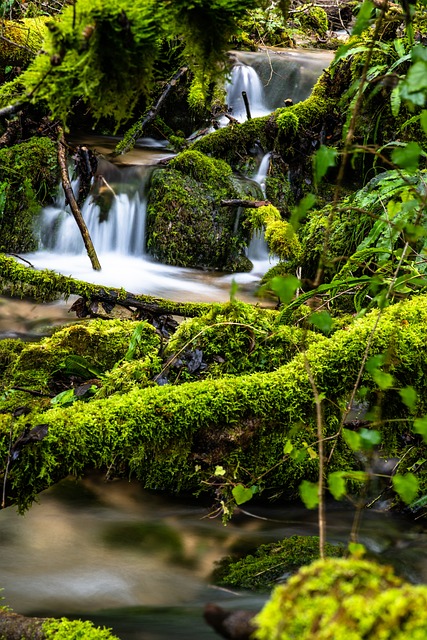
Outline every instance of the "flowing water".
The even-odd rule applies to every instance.
[[[91,195],[85,202],[82,210],[103,269],[97,273],[92,270],[76,225],[60,192],[55,206],[44,209],[40,223],[40,250],[25,257],[37,268],[47,268],[84,280],[127,289],[132,292],[156,295],[177,300],[224,301],[229,298],[230,287],[233,279],[240,285],[239,297],[252,300],[260,277],[275,263],[270,258],[262,238],[256,238],[248,249],[248,256],[254,263],[251,273],[225,275],[163,265],[153,260],[146,252],[144,235],[147,194],[146,188],[153,165],[170,154],[162,142],[142,138],[134,150],[114,161],[116,165],[103,161],[98,171],[117,194],[107,220],[103,219],[99,208]],[[328,65],[334,55],[330,52],[320,52],[284,50],[267,50],[262,52],[252,53],[233,52],[235,63],[228,88],[228,102],[235,117],[246,119],[241,107],[241,93],[246,90],[253,115],[262,115],[283,104],[284,99],[290,97],[296,102],[307,97],[311,88],[324,67]],[[83,140],[87,145],[107,155],[115,147],[116,139],[96,137]],[[258,175],[251,177],[263,187],[268,163],[268,155],[261,160]]]
[[[78,483],[69,479],[41,495],[39,504],[34,505],[25,516],[20,516],[11,508],[4,510],[0,518],[0,560],[4,601],[22,614],[89,618],[96,624],[110,626],[122,640],[168,640],[172,637],[189,640],[208,640],[217,637],[204,623],[202,613],[205,603],[214,602],[230,609],[260,609],[266,600],[265,596],[234,589],[222,589],[212,585],[211,574],[214,563],[223,556],[250,550],[260,544],[272,542],[291,535],[317,535],[316,513],[294,505],[278,505],[269,508],[250,505],[224,527],[220,520],[209,518],[209,508],[190,500],[174,499],[142,490],[138,484],[121,481],[105,483],[101,477],[90,477]],[[390,514],[369,512],[362,517],[360,539],[372,553],[384,561],[393,563],[404,576],[415,581],[427,579],[427,537],[421,525]],[[335,543],[347,543],[354,513],[351,508],[335,503],[327,508],[328,540]]]

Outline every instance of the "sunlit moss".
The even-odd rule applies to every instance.
[[[276,587],[270,599],[256,618],[257,627],[256,640],[289,640],[296,638],[307,640],[374,640],[378,638],[385,640],[423,640],[427,624],[427,587],[408,584],[394,574],[392,568],[362,559],[349,558],[318,561],[302,569],[285,584]]]

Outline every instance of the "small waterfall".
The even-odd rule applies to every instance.
[[[259,263],[263,264],[269,260],[269,252],[267,244],[264,237],[264,230],[256,230],[253,235],[249,244],[247,252],[247,257],[254,263]],[[270,164],[271,153],[266,153],[263,157],[256,173],[252,179],[259,184],[264,197],[266,196],[265,187],[265,183]]]
[[[122,192],[115,195],[111,192],[112,201],[108,214],[102,211],[94,196],[89,195],[81,208],[81,211],[96,250],[100,254],[113,252],[125,255],[143,256],[145,252],[145,236],[146,198],[140,195],[141,191],[138,189],[133,193]],[[60,188],[56,204],[43,210],[39,223],[39,232],[41,248],[50,250],[60,254],[82,254],[86,252],[82,238],[74,218],[65,202],[62,188]],[[145,187],[143,182],[141,190]]]
[[[246,110],[241,92],[246,92],[252,117],[256,117],[265,115],[271,111],[266,104],[265,99],[264,87],[255,69],[243,63],[239,63],[233,66],[231,74],[231,79],[226,87],[227,95],[227,103],[231,111],[231,115],[240,122],[246,121],[247,117]]]

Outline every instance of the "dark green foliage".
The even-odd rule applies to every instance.
[[[303,536],[295,535],[274,543],[260,545],[253,554],[248,554],[237,560],[231,557],[225,558],[218,563],[214,573],[214,580],[217,584],[253,590],[270,590],[277,582],[282,582],[301,567],[319,558],[319,538],[315,536]],[[328,544],[325,547],[325,555],[329,557],[341,557],[344,553],[344,546]]]
[[[13,252],[23,252],[33,250],[37,247],[33,232],[35,216],[39,213],[41,206],[51,200],[57,189],[58,179],[58,170],[56,150],[55,144],[49,138],[32,138],[27,142],[8,148],[0,149],[0,251]]]

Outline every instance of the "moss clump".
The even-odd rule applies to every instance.
[[[265,238],[271,253],[276,255],[282,260],[297,262],[300,256],[302,249],[297,235],[292,225],[285,221],[275,221],[267,225],[265,233]]]
[[[295,535],[277,542],[259,546],[254,554],[248,554],[240,559],[226,558],[220,561],[214,573],[214,579],[217,584],[253,590],[269,590],[279,582],[282,582],[301,567],[319,558],[319,538],[315,536],[301,536]],[[343,555],[345,550],[341,545],[325,544],[325,555],[329,557],[339,557]]]
[[[244,251],[248,241],[248,236],[241,224],[236,224],[237,209],[221,206],[220,201],[224,198],[238,198],[243,195],[238,189],[238,183],[232,179],[231,167],[222,160],[215,160],[193,149],[183,152],[171,161],[167,169],[155,171],[151,184],[147,223],[147,245],[150,251],[156,258],[165,263],[179,266],[218,269],[225,271],[239,271],[250,270],[251,264],[245,256]]]
[[[328,18],[326,12],[322,7],[313,6],[306,9],[298,15],[298,20],[302,29],[316,32],[316,33],[323,37],[328,29]]]
[[[281,219],[280,213],[277,208],[272,205],[268,205],[246,210],[246,218],[250,225],[253,230],[260,230],[272,223],[276,221],[280,221]]]
[[[29,252],[37,247],[33,232],[35,217],[39,212],[41,206],[52,198],[57,189],[59,173],[57,162],[56,146],[49,138],[32,138],[27,142],[19,144],[9,148],[0,149],[0,251],[11,252]]]
[[[60,619],[48,619],[42,626],[44,636],[47,640],[51,639],[60,640],[80,640],[84,638],[84,640],[119,640],[119,638],[111,633],[111,629],[95,627],[91,621],[71,620],[64,617]]]
[[[410,585],[396,576],[391,567],[383,566],[361,559],[331,559],[315,562],[308,567],[304,567],[284,585],[276,587],[270,599],[256,619],[257,626],[256,640],[290,640],[296,638],[307,640],[358,640],[362,638],[369,640],[380,638],[384,640],[423,640],[427,626],[427,587]]]
[[[295,135],[298,129],[299,125],[299,119],[297,115],[291,110],[288,108],[284,108],[277,116],[276,121],[278,128],[282,135],[287,136],[291,135]]]
[[[69,326],[57,331],[50,337],[42,339],[40,342],[26,345],[21,349],[19,354],[11,363],[4,376],[3,387],[16,386],[46,393],[55,393],[71,385],[70,376],[76,376],[88,379],[109,370],[126,355],[135,326],[139,323],[121,320],[105,320],[97,319],[91,321]],[[142,358],[159,347],[159,339],[153,327],[146,322],[145,331],[141,333],[139,356]],[[82,368],[77,368],[68,356],[80,356],[86,360]]]
[[[8,66],[25,67],[32,61],[36,54],[41,48],[43,40],[47,32],[46,25],[47,17],[38,17],[36,18],[26,18],[16,21],[2,20],[1,24],[2,36],[2,44],[0,50],[0,68]]]

